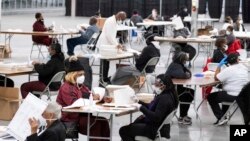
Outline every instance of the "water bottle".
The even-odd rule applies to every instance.
[[[92,92],[89,97],[89,106],[91,109],[94,105],[93,96]]]

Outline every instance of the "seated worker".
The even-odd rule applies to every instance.
[[[4,87],[5,85],[5,78],[6,80],[6,86],[9,87],[14,87],[14,81],[12,79],[8,78],[7,78],[4,76],[0,75],[0,86]]]
[[[218,48],[214,50],[212,60],[211,62],[218,63],[226,56],[227,56],[226,52],[228,48],[227,41],[224,37],[221,37],[217,38],[215,42],[215,46]]]
[[[215,73],[215,80],[221,81],[223,90],[209,94],[207,98],[213,112],[217,120],[214,124],[215,125],[221,125],[225,124],[228,120],[227,118],[223,119],[221,119],[225,113],[227,109],[221,109],[219,103],[224,102],[232,102],[236,99],[244,85],[246,85],[249,80],[248,77],[248,70],[244,65],[239,63],[239,54],[237,53],[233,53],[222,59],[219,64]],[[221,67],[227,63],[230,65],[222,70],[221,71]]]
[[[221,30],[227,30],[228,25],[229,26],[233,26],[233,21],[231,17],[229,16],[228,15],[225,19],[225,21],[223,25]]]
[[[178,52],[174,54],[172,63],[169,66],[165,74],[166,75],[170,76],[171,78],[182,79],[187,79],[191,78],[192,74],[190,70],[186,67],[185,66],[186,62],[188,59],[186,53],[182,52]],[[177,92],[179,96],[179,100],[182,102],[186,102],[191,103],[193,100],[194,94],[194,90],[190,88],[187,88],[182,85],[177,85]],[[180,115],[178,121],[181,124],[190,125],[192,124],[192,120],[191,117],[188,116],[188,111],[190,107],[190,104],[180,104]]]
[[[152,13],[145,19],[144,18],[144,22],[158,21],[162,21],[162,19],[160,15],[158,15],[158,13],[157,9],[152,9]],[[161,35],[162,37],[164,34],[164,26],[150,26],[146,28],[147,33],[157,33]]]
[[[99,33],[99,29],[96,24],[97,24],[97,19],[95,17],[91,17],[89,21],[89,24],[90,26],[86,28],[84,27],[81,28],[83,29],[80,29],[81,36],[68,39],[67,40],[67,47],[68,49],[67,54],[70,56],[74,55],[74,50],[75,46],[83,44],[86,44],[92,36],[95,33]]]
[[[233,33],[233,29],[234,31],[233,26],[228,26],[226,30],[226,34],[227,44],[230,48],[230,46],[236,39],[236,38]]]
[[[47,31],[52,30],[53,27],[49,27],[47,28],[44,24],[44,19],[41,13],[36,13],[35,15],[36,21],[33,25],[33,31],[41,32],[45,32]],[[50,46],[52,42],[52,38],[48,38],[50,37],[46,35],[45,36],[39,35],[32,35],[32,41],[36,43],[41,44],[48,46]]]
[[[126,83],[130,78],[134,78],[134,73],[138,73],[138,71],[141,72],[149,60],[154,57],[160,57],[160,47],[159,42],[155,41],[153,38],[159,34],[148,34],[146,41],[147,46],[143,49],[140,55],[135,58],[135,67],[133,66],[127,66],[119,68],[112,77],[111,82],[111,84],[121,85]],[[148,66],[146,69],[147,74],[148,73],[152,73],[154,71],[155,67],[156,66]]]
[[[183,6],[183,8],[182,6],[180,10],[177,14],[177,16],[180,16],[182,20],[185,27],[187,27],[191,32],[191,23],[189,22],[185,22],[183,21],[185,17],[187,17],[189,13],[188,14],[188,10],[186,6]]]
[[[39,134],[38,131],[39,125],[41,121],[38,120],[33,117],[31,117],[29,118],[29,122],[31,130],[31,135],[27,137],[26,141],[64,141],[66,137],[65,130],[64,126],[59,119],[60,119],[61,115],[61,106],[59,105],[55,102],[50,102],[47,107],[43,113],[42,116],[46,122],[46,128],[43,132],[42,130]]]
[[[50,53],[51,58],[46,64],[35,61],[32,62],[32,66],[33,65],[35,70],[38,74],[38,81],[34,81],[28,82],[22,84],[20,89],[21,93],[23,99],[27,96],[29,92],[36,91],[43,91],[52,78],[55,74],[61,71],[64,71],[64,55],[61,50],[61,45],[58,43],[54,43],[56,44],[51,44],[48,49],[49,55]],[[61,83],[55,82],[50,85],[50,89],[53,90],[58,90],[61,85]]]
[[[238,17],[234,25],[235,26],[233,26],[235,31],[245,32],[245,28],[243,24],[243,20],[240,18],[242,17]]]
[[[245,27],[243,23],[243,19],[242,21],[241,17],[238,17],[234,25],[234,31],[245,32],[246,31]],[[241,43],[241,48],[242,48],[246,47],[243,45],[246,44],[247,50],[250,50],[250,40],[248,39],[240,39]]]
[[[189,64],[188,67],[191,67],[191,60],[195,57],[196,53],[196,49],[192,46],[186,43],[174,43],[173,46],[176,50],[180,50],[179,49],[184,52],[189,54],[188,57]],[[175,28],[174,33],[174,38],[186,38],[190,36],[191,34],[189,30],[187,30],[189,29],[185,27],[177,30]]]
[[[152,9],[152,13],[145,19],[143,20],[146,21],[161,21],[162,20],[160,16],[159,14],[158,16],[158,12],[157,9]]]
[[[153,140],[154,140],[156,136],[157,130],[162,123],[165,118],[174,110],[178,107],[178,97],[176,93],[175,88],[170,76],[167,76],[163,74],[161,74],[156,77],[155,87],[154,90],[155,96],[151,103],[147,104],[141,101],[139,101],[139,103],[132,104],[137,107],[138,110],[144,114],[140,116],[134,121],[134,122],[128,125],[121,127],[119,131],[120,136],[123,141],[134,141],[136,136],[145,136]],[[162,137],[165,138],[169,139],[170,137],[170,124],[166,124],[168,125],[164,125],[160,132]]]
[[[65,82],[64,83],[61,87],[58,95],[56,101],[63,107],[71,105],[78,99],[80,98],[84,98],[88,99],[90,97],[91,91],[83,84],[85,79],[84,72],[84,68],[80,63],[76,56],[71,56],[69,59],[69,64],[65,78]],[[108,122],[105,118],[101,117],[96,117],[92,115],[91,114],[90,121],[90,125],[93,125],[90,130],[90,136],[107,137],[111,136],[110,135],[109,123]],[[79,133],[86,135],[87,131],[88,115],[86,114],[72,113],[62,112],[62,116],[61,121],[64,122],[77,122],[79,126],[78,127]],[[101,98],[99,94],[92,94],[93,98],[93,100],[97,100]],[[99,141],[100,140],[98,139],[93,140],[95,141]]]
[[[141,27],[136,24],[138,23],[142,23],[143,21],[142,17],[141,17],[136,9],[134,11],[133,9],[133,14],[130,19],[130,20],[133,24],[133,25],[138,27],[139,28]]]

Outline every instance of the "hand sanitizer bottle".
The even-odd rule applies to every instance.
[[[92,92],[89,97],[89,106],[91,109],[94,105],[93,96]]]

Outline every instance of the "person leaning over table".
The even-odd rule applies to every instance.
[[[89,24],[90,26],[86,28],[84,27],[78,31],[81,33],[81,36],[68,39],[67,40],[67,46],[68,50],[67,54],[70,56],[74,55],[74,50],[75,46],[83,44],[86,44],[92,36],[95,33],[99,33],[99,29],[96,24],[97,23],[97,19],[95,17],[91,17],[89,21]]]
[[[99,49],[103,46],[100,45],[115,45],[118,49],[122,49],[123,48],[121,44],[119,44],[116,38],[117,32],[118,23],[119,23],[125,20],[126,18],[126,13],[122,11],[121,11],[117,13],[117,14],[110,17],[106,20],[103,27],[102,32],[97,42],[97,45],[96,45]],[[110,81],[108,77],[109,67],[109,61],[105,60],[101,60],[101,62],[103,65],[103,71],[101,71],[101,66],[100,68],[100,72],[103,72],[102,77],[104,78],[99,78],[104,80],[104,82],[109,83],[110,83]]]
[[[42,115],[43,118],[46,122],[46,129],[38,133],[38,131],[39,125],[41,121],[37,120],[36,118],[32,117],[29,118],[29,122],[31,129],[31,135],[26,138],[27,141],[65,141],[66,136],[65,131],[66,133],[64,126],[59,119],[60,119],[61,115],[61,106],[59,105],[55,102],[50,102]]]
[[[155,96],[153,100],[148,104],[145,103],[141,101],[138,103],[133,104],[133,106],[136,106],[139,111],[143,113],[143,115],[139,116],[134,122],[128,125],[121,127],[119,131],[122,141],[135,141],[135,137],[138,136],[145,136],[153,140],[155,139],[157,130],[162,123],[165,118],[174,110],[178,107],[178,97],[175,90],[175,87],[172,81],[170,76],[162,74],[161,74],[156,77],[156,80],[154,90]],[[165,138],[169,139],[170,137],[170,124],[166,124],[168,125],[164,125],[160,132],[162,137]]]
[[[33,25],[33,31],[40,32],[45,32],[51,30],[52,30],[52,26],[50,27],[46,27],[44,23],[44,19],[41,13],[36,13],[35,15],[36,21]],[[47,46],[51,45],[52,41],[52,38],[48,37],[50,36],[44,35],[45,36],[37,35],[32,35],[32,41],[36,43],[45,45]]]
[[[169,66],[165,74],[165,75],[169,75],[171,78],[182,79],[190,79],[192,75],[191,71],[185,66],[188,59],[188,57],[186,54],[186,53],[179,51],[181,52],[176,52],[173,57],[173,61],[172,62]],[[179,100],[182,102],[186,102],[190,103],[193,101],[194,97],[194,90],[190,88],[185,87],[182,85],[177,85],[177,91],[179,96]],[[180,104],[180,115],[178,119],[178,122],[181,124],[190,125],[192,124],[192,120],[191,117],[188,116],[188,111],[190,107],[190,104]]]
[[[84,75],[84,68],[80,63],[76,56],[71,56],[69,59],[69,64],[65,78],[65,82],[64,83],[59,90],[59,93],[56,100],[62,107],[68,106],[73,104],[77,99],[82,98],[88,99],[91,93],[91,92],[83,83],[85,78]],[[90,125],[94,124],[93,125],[90,130],[90,136],[107,137],[111,136],[110,135],[109,123],[108,122],[105,118],[101,117],[96,117],[92,115],[91,114],[90,121]],[[85,113],[70,113],[62,112],[62,116],[61,121],[64,122],[78,122],[78,129],[80,133],[86,135],[87,133],[87,129],[88,115]],[[93,98],[94,100],[98,100],[100,98],[99,94],[93,94]],[[91,139],[91,141],[102,141],[104,140],[96,139]]]
[[[159,35],[157,34],[148,34],[146,38],[146,42],[147,46],[143,49],[140,55],[135,55],[135,67],[133,66],[127,66],[119,68],[111,78],[111,84],[121,85],[126,83],[130,78],[134,78],[134,73],[138,73],[138,71],[142,71],[149,60],[154,57],[160,57],[160,47],[159,42],[154,40],[154,37]],[[147,73],[151,73],[155,70],[155,66],[149,66],[145,69]]]
[[[34,66],[34,70],[38,73],[38,81],[34,81],[23,83],[21,86],[21,92],[22,98],[25,98],[28,94],[29,92],[36,91],[43,91],[52,78],[55,74],[61,71],[64,71],[64,55],[61,50],[61,45],[58,43],[53,43],[55,44],[51,44],[48,49],[49,55],[51,56],[50,60],[46,63],[41,63],[37,61],[33,61],[32,64]],[[58,90],[61,85],[61,83],[59,82],[54,82],[50,85],[50,89],[53,90]]]
[[[232,53],[228,55],[228,57],[223,58],[220,62],[215,73],[215,80],[221,81],[223,90],[209,94],[207,98],[213,112],[217,120],[214,124],[215,125],[222,125],[226,123],[227,123],[228,119],[227,118],[223,119],[221,119],[225,113],[227,109],[220,108],[219,103],[224,102],[232,102],[236,99],[244,85],[249,81],[248,76],[248,70],[244,65],[239,63],[239,54],[237,53]],[[229,63],[228,64],[230,65],[222,70],[221,71],[221,67],[225,64]]]

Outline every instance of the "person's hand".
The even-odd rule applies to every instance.
[[[118,44],[117,47],[117,49],[121,49],[122,51],[123,47],[121,44]]]
[[[108,96],[104,96],[103,100],[104,100],[105,103],[111,103],[113,99],[112,97]]]
[[[100,95],[98,94],[93,94],[93,100],[100,100]]]
[[[82,30],[86,30],[86,27],[82,26],[81,27]]]
[[[135,103],[131,104],[131,106],[136,107],[137,110],[139,110],[142,105],[138,103]]]
[[[227,56],[223,58],[220,62],[218,66],[220,68],[225,64],[227,63],[226,58],[227,60]]]
[[[134,95],[134,96],[131,97],[131,99],[134,103],[138,103],[139,101],[138,97]]]
[[[39,124],[39,121],[33,117],[34,118],[29,118],[29,122],[31,129],[31,134],[37,133],[38,128]]]
[[[40,62],[38,61],[34,61],[33,60],[32,65],[40,64]]]

